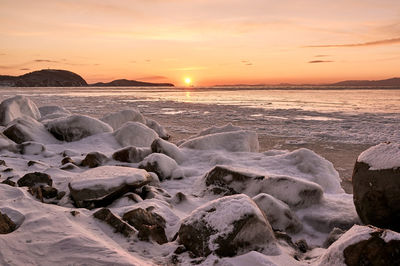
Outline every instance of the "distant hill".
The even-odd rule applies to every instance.
[[[400,78],[389,78],[391,79],[377,80],[350,80],[338,82],[336,83],[328,84],[328,86],[399,86],[400,88]]]
[[[46,69],[32,72],[19,76],[10,76],[0,75],[0,86],[23,87],[65,87],[84,86],[88,86],[87,82],[79,75],[69,71],[63,70]]]
[[[163,87],[173,87],[174,85],[170,83],[154,83],[144,82],[133,80],[121,79],[117,79],[119,80],[116,80],[106,83],[101,82],[93,84],[90,84],[90,86],[103,87],[116,87],[127,86],[125,87],[132,86],[143,86],[143,87],[147,86],[158,87],[156,86]]]

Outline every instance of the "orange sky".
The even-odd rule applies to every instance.
[[[18,75],[31,71],[46,68],[66,69],[81,74],[88,82],[107,81],[119,78],[135,79],[156,82],[171,82],[182,86],[185,77],[191,77],[195,85],[200,86],[219,84],[292,82],[297,83],[320,83],[351,79],[378,79],[399,76],[400,62],[400,0],[253,0],[249,1],[239,0],[60,0],[0,0],[0,74]]]

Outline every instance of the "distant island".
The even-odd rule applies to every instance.
[[[389,78],[391,79],[377,80],[351,80],[343,81],[331,84],[328,84],[328,86],[400,86],[400,78]]]
[[[0,86],[19,87],[78,87],[85,86],[108,87],[134,86],[149,87],[173,87],[174,85],[170,83],[154,83],[123,79],[116,80],[106,83],[101,83],[89,84],[79,75],[70,71],[65,70],[47,69],[35,71],[22,75],[18,76],[0,75]]]

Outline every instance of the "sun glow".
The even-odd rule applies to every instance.
[[[192,83],[192,79],[190,77],[186,77],[184,80],[185,84],[188,86],[190,86]]]

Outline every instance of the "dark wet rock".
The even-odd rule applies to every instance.
[[[324,248],[328,248],[343,235],[346,231],[343,230],[339,228],[334,228],[330,233],[327,238],[324,242],[322,247]]]
[[[15,119],[19,118],[23,116],[29,117],[36,120],[40,118],[40,113],[35,103],[26,97],[21,95],[18,95],[11,98],[4,100],[0,105],[0,125],[5,126]]]
[[[49,174],[38,172],[32,172],[34,173],[30,173],[26,174],[21,178],[17,181],[18,185],[18,186],[23,187],[23,186],[32,187],[42,184],[46,184],[50,186],[52,186],[52,182],[53,182]]]
[[[21,154],[28,155],[37,155],[42,153],[45,152],[46,149],[44,145],[43,144],[32,141],[26,141],[28,142],[24,142],[16,146]]]
[[[140,162],[151,153],[151,149],[147,148],[139,148],[131,146],[129,146],[122,149],[116,151],[112,156],[113,159],[117,161],[124,162],[132,163],[136,163]]]
[[[295,244],[300,252],[305,253],[309,250],[309,247],[306,241],[307,240],[301,239],[297,241],[296,240]]]
[[[382,228],[388,228],[400,232],[400,168],[385,169],[377,170],[371,170],[369,165],[363,162],[356,162],[353,172],[352,180],[353,184],[353,190],[354,204],[361,221],[365,224],[370,224]]]
[[[15,223],[6,215],[8,214],[4,214],[0,212],[0,234],[7,234],[13,232],[17,227]]]
[[[180,163],[184,161],[185,160],[185,156],[179,147],[178,147],[174,144],[162,139],[158,138],[159,139],[154,140],[151,145],[151,149],[153,153],[160,153],[164,154],[173,159],[178,163]]]
[[[261,193],[266,193],[282,201],[287,204],[292,208],[304,208],[320,202],[322,198],[323,192],[322,188],[318,184],[304,180],[287,176],[265,176],[255,173],[250,172],[246,169],[235,168],[228,166],[217,165],[203,176],[203,181],[206,187],[206,190],[215,194],[230,195],[242,193],[247,195],[253,197]],[[282,191],[290,191],[290,193],[282,193]]]
[[[108,157],[105,155],[99,152],[89,152],[81,163],[81,166],[87,166],[90,168],[94,168],[102,165],[106,162],[108,161]]]
[[[58,190],[56,188],[49,186],[44,186],[39,188],[42,190],[42,194],[44,198],[48,199],[52,198],[56,198],[58,195]]]
[[[128,212],[123,215],[123,220],[127,221],[131,225],[133,226],[139,231],[138,236],[140,240],[147,241],[151,239],[155,241],[160,245],[168,242],[164,229],[166,225],[164,218],[157,214],[147,210],[141,208],[137,208]]]
[[[93,216],[98,219],[105,222],[109,225],[114,228],[116,233],[117,232],[122,234],[126,237],[129,237],[135,234],[137,232],[131,226],[112,213],[108,208],[102,208],[94,213]]]
[[[9,179],[7,179],[1,182],[3,184],[7,184],[7,185],[15,187],[16,185],[17,184],[13,181]]]
[[[56,197],[57,200],[61,200],[66,194],[66,192],[64,191],[59,191]]]
[[[7,166],[6,162],[4,160],[0,160],[0,166]]]
[[[179,232],[179,242],[197,257],[205,257],[212,253],[222,257],[239,255],[254,250],[270,255],[275,255],[279,254],[274,235],[271,227],[257,206],[248,196],[242,194],[240,195],[227,196],[213,201],[195,210],[186,218],[182,222]],[[226,215],[233,213],[237,215]]]
[[[72,158],[68,157],[64,157],[61,162],[62,166],[63,165],[70,163],[74,164],[74,160],[73,162]]]
[[[11,172],[15,169],[11,168],[7,168],[2,171],[3,172],[8,173],[6,172]]]

